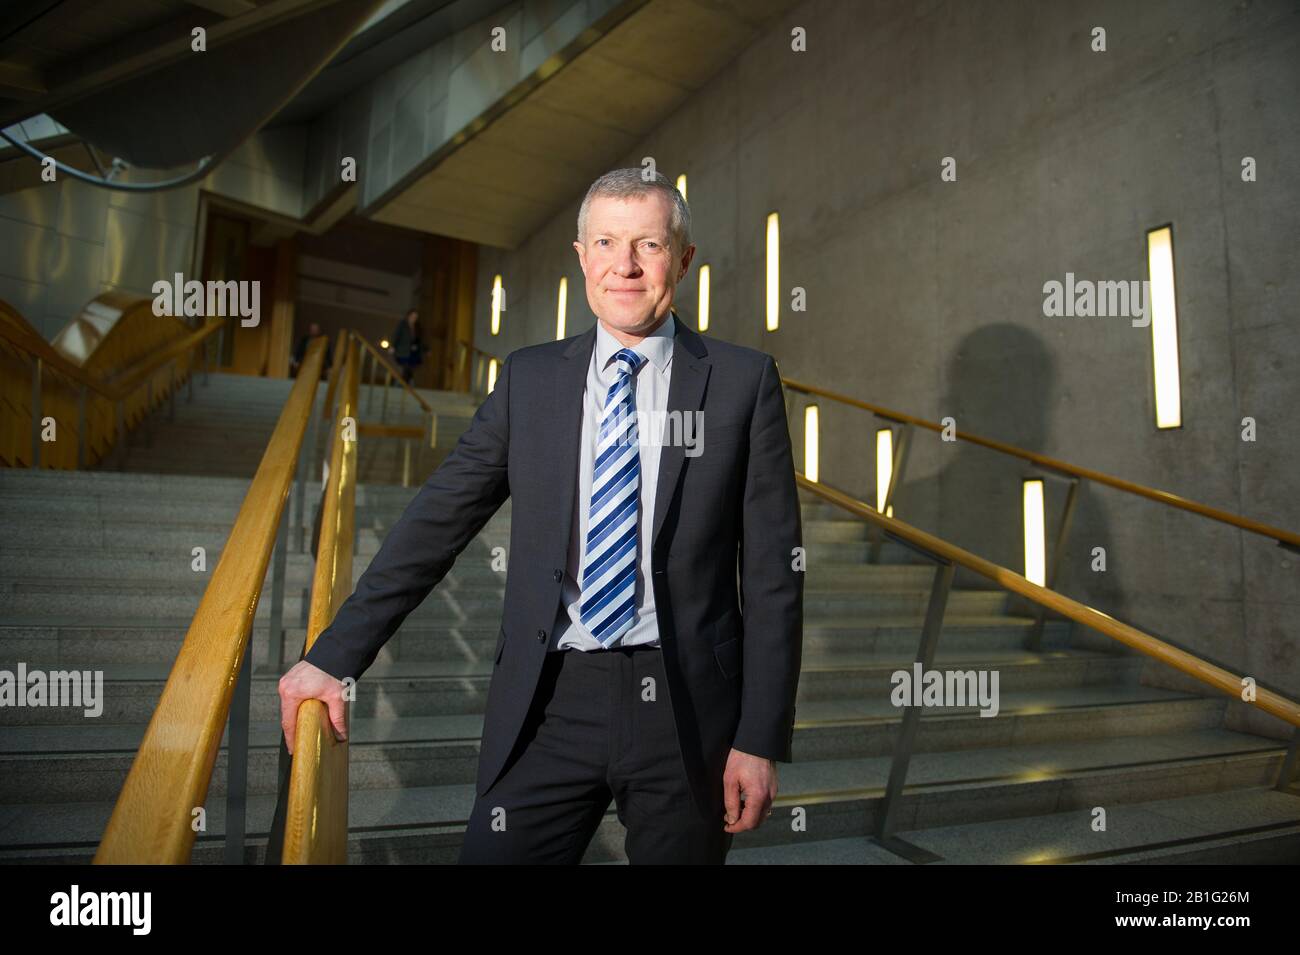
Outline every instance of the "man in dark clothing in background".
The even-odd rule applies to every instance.
[[[311,322],[306,333],[300,337],[291,355],[290,368],[290,376],[296,378],[308,345],[313,338],[319,337],[322,333],[319,323]],[[327,343],[327,352],[321,371],[321,380],[326,379],[332,363],[332,343]]]

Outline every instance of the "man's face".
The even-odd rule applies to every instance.
[[[692,246],[676,256],[671,246],[669,198],[656,192],[645,196],[626,200],[609,197],[595,197],[589,205],[584,243],[574,242],[584,274],[589,306],[610,331],[641,337],[655,329],[671,308],[676,285],[685,274],[696,247]]]

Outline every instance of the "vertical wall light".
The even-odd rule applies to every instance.
[[[685,200],[687,196],[687,176],[683,173],[678,176],[676,182],[676,189],[682,196]]]
[[[894,454],[892,440],[893,433],[891,428],[881,428],[876,432],[876,473],[877,477],[876,498],[876,509],[880,512],[882,504],[886,498],[892,478],[892,470]],[[893,508],[891,504],[886,507],[884,512],[886,516],[893,517]]]
[[[1025,571],[1024,576],[1030,581],[1041,586],[1046,586],[1045,552],[1044,485],[1042,479],[1028,478],[1023,481],[1023,491]]]
[[[497,359],[490,359],[488,369],[487,393],[489,394],[494,390],[497,374]]]
[[[567,302],[567,277],[562,276],[559,283],[557,310],[556,341],[565,338]]]
[[[1172,233],[1172,225],[1167,225],[1147,231],[1148,262],[1150,285],[1148,305],[1152,339],[1156,422],[1158,429],[1181,427],[1181,396]]]
[[[700,265],[698,283],[699,287],[698,322],[699,332],[707,331],[709,322],[710,282],[710,265]]]
[[[494,337],[499,333],[500,325],[500,313],[502,309],[503,289],[501,274],[497,274],[494,278],[491,296],[491,333]]]
[[[766,239],[766,327],[769,332],[777,330],[779,323],[779,230],[778,213],[772,212],[767,216]]]
[[[819,424],[818,407],[815,403],[805,407],[805,461],[804,473],[808,480],[816,483],[818,479],[819,465],[819,436],[818,432]]]

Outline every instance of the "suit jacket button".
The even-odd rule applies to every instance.
[[[563,573],[560,569],[554,569],[553,575],[556,582],[561,581]]]
[[[546,630],[542,629],[538,629],[537,636],[538,642],[545,642],[546,638]]]

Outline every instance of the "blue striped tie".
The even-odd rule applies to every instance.
[[[615,355],[620,370],[606,397],[593,468],[592,493],[582,581],[583,597],[580,610],[580,619],[601,645],[608,648],[632,627],[635,608],[636,550],[639,517],[640,461],[638,433],[635,415],[635,372],[646,359],[632,349],[622,348]]]

